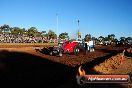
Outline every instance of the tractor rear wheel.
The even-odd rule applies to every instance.
[[[74,54],[77,55],[80,53],[80,50],[78,46],[75,46],[74,49]]]

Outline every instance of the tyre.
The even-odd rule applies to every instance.
[[[94,48],[91,48],[90,46],[90,52],[94,52]]]
[[[92,52],[92,48],[90,46],[89,51]]]
[[[88,52],[88,46],[86,42],[85,45],[85,56]]]
[[[87,55],[88,51],[89,50],[85,50],[85,55]]]
[[[74,54],[77,55],[80,53],[80,50],[78,46],[75,46],[74,49]]]

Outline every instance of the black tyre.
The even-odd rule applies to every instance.
[[[92,52],[92,48],[90,46],[89,51]]]
[[[77,46],[75,46],[74,49],[74,53],[75,55],[79,55],[80,51],[79,47]]]
[[[88,52],[88,46],[86,42],[85,45],[85,56]]]
[[[94,52],[95,51],[94,47],[90,47],[90,52]]]

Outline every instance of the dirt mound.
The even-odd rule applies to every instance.
[[[128,82],[128,88],[132,88],[132,57],[130,57],[124,56],[124,60],[122,64],[121,65],[120,61],[122,54],[119,54],[110,58],[104,62],[100,64],[95,66],[94,69],[95,70],[101,74],[126,74],[130,75],[130,80],[131,80],[129,84]]]
[[[132,58],[130,57],[124,56],[124,59],[122,64],[121,65],[121,61],[120,61],[122,57],[122,54],[118,54],[118,55],[112,57],[104,62],[100,64],[95,66],[94,69],[98,72],[104,74],[128,74],[132,72],[132,63],[131,65],[132,61]]]

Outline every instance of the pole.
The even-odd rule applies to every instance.
[[[78,39],[81,38],[80,32],[79,23],[80,21],[78,19]]]
[[[58,14],[56,14],[56,21],[57,25],[56,23],[57,30],[57,34],[56,32],[57,36],[57,45],[58,43]]]
[[[79,37],[79,20],[77,21],[78,23],[78,29],[77,38],[80,38]],[[77,39],[77,40],[78,40],[79,39]]]
[[[78,30],[79,28],[79,23],[80,21],[78,19]]]

